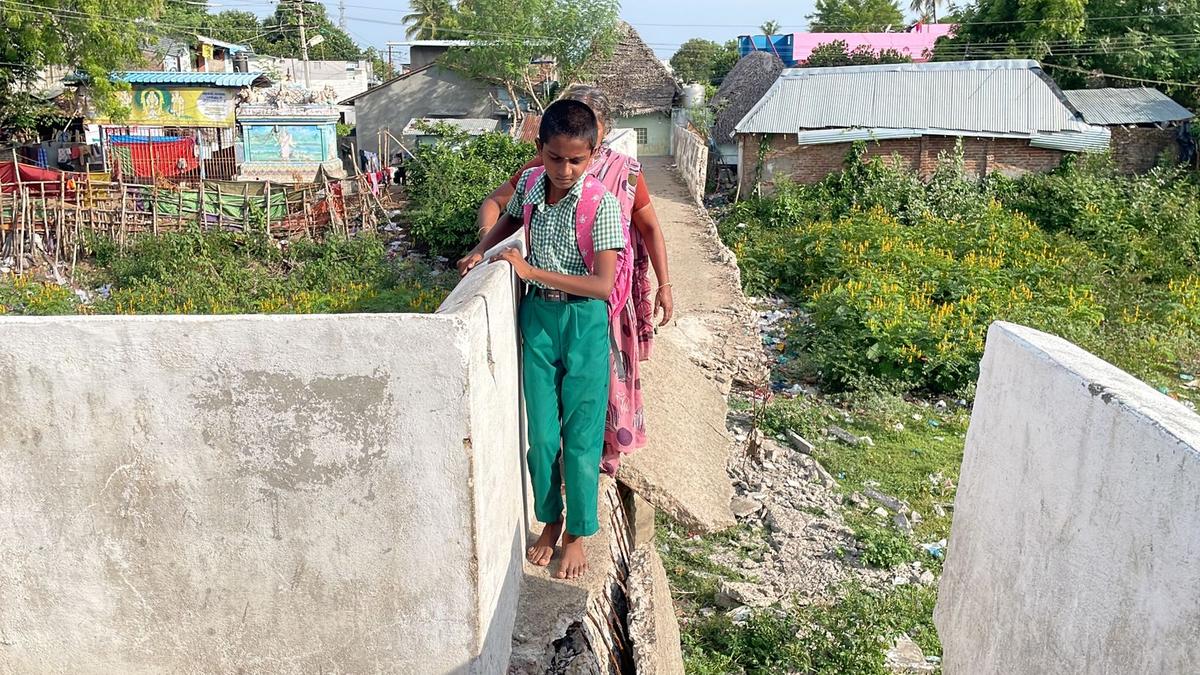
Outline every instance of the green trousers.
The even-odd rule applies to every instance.
[[[590,536],[598,530],[597,505],[599,472],[608,400],[609,372],[609,324],[607,304],[599,299],[555,303],[529,293],[521,304],[519,317],[523,340],[523,380],[527,421],[528,450],[527,457],[537,519],[544,523],[558,522],[563,516],[562,488],[565,483],[566,501],[566,532],[578,536]]]

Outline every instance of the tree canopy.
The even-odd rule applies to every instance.
[[[163,0],[99,0],[89,12],[82,12],[74,0],[40,0],[37,7],[6,5],[0,15],[0,112],[0,136],[6,141],[22,141],[25,135],[41,126],[58,122],[62,117],[53,106],[32,95],[29,91],[42,68],[69,65],[95,81],[94,99],[105,110],[119,111],[121,107],[114,94],[117,88],[108,81],[107,74],[141,59],[140,47],[146,27],[145,17],[157,16],[163,9]]]
[[[1200,39],[1200,0],[978,0],[977,4],[960,12],[961,25],[955,36],[939,41],[934,51],[935,60],[953,60],[987,58],[1031,58],[1039,60],[1062,86],[1069,88],[1089,86],[1137,86],[1141,80],[1181,83],[1177,85],[1145,83],[1159,88],[1188,106],[1200,103],[1194,83],[1200,81],[1200,50],[1195,49]]]
[[[816,0],[814,13],[806,17],[809,21],[809,30],[813,32],[880,32],[890,27],[897,30],[905,25],[904,16],[896,0]]]
[[[731,40],[722,45],[710,40],[699,38],[693,38],[686,41],[669,60],[677,78],[686,83],[706,83],[717,87],[736,63],[738,58],[738,48],[736,40]]]
[[[479,44],[468,47],[451,49],[443,58],[445,63],[471,77],[497,83],[505,88],[513,101],[524,100],[533,108],[541,111],[548,103],[547,79],[534,61],[553,63],[559,83],[585,80],[588,61],[596,54],[610,54],[617,40],[617,19],[619,7],[617,0],[472,0],[466,8],[460,7],[457,17],[460,35],[473,37]]]
[[[410,13],[403,17],[403,21],[406,25],[406,38],[410,40],[425,40],[441,38],[453,38],[453,35],[447,35],[448,31],[454,29],[458,24],[458,9],[448,0],[409,0]]]

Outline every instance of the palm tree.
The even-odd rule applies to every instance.
[[[760,29],[765,36],[770,37],[778,33],[781,26],[776,20],[768,20],[761,25]]]
[[[937,6],[940,0],[911,0],[909,7],[911,11],[919,16],[922,22],[931,23],[937,23]]]
[[[405,34],[408,40],[431,39],[438,37],[438,30],[446,27],[448,21],[453,15],[454,9],[448,0],[409,0],[411,12],[403,17],[403,22],[408,25]]]

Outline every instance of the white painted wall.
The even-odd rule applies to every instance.
[[[944,648],[944,671],[947,675],[1001,673],[1193,673],[1200,659],[1200,417],[1126,373],[1058,338],[1013,324],[996,323],[990,330],[957,494],[951,540],[935,617]]]
[[[706,185],[708,161],[708,147],[704,139],[687,127],[688,126],[672,125],[671,152],[679,172],[689,192],[698,205],[702,203]]]
[[[0,319],[0,395],[5,417],[0,438],[0,672],[423,672],[499,672],[508,659],[519,584],[524,531],[513,282],[507,265],[491,265],[472,273],[437,315],[64,317]]]

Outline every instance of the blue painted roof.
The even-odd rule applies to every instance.
[[[112,73],[111,78],[116,81],[122,81],[133,84],[176,85],[193,85],[227,87],[248,87],[256,84],[267,85],[271,82],[263,72],[239,72],[227,73],[205,72],[147,71],[125,71]]]

